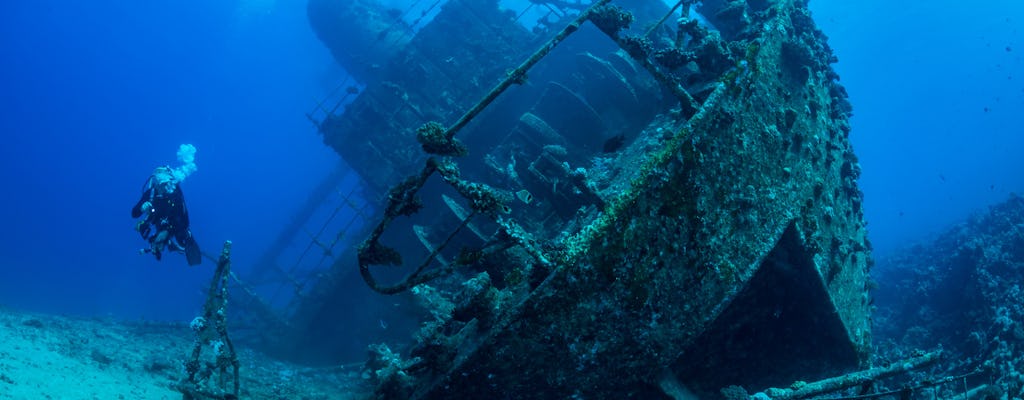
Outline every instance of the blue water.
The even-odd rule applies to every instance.
[[[0,174],[3,193],[0,214],[0,304],[47,312],[186,320],[196,313],[203,299],[198,289],[210,278],[210,262],[192,269],[176,254],[160,262],[136,252],[143,245],[128,214],[146,177],[155,166],[174,163],[178,144],[190,143],[198,147],[198,171],[183,184],[196,237],[207,252],[215,253],[224,239],[234,240],[236,270],[243,272],[255,262],[316,183],[337,162],[303,114],[344,76],[307,26],[304,1],[39,1],[6,1],[0,4]],[[1024,62],[1020,27],[1024,20],[1024,5],[1008,0],[971,3],[915,0],[902,2],[870,1],[812,1],[812,9],[840,59],[837,68],[854,104],[853,143],[861,161],[865,209],[876,254],[883,254],[954,223],[974,211],[1024,189]]]
[[[303,117],[325,88],[340,78],[340,72],[308,27],[303,3],[170,0],[138,1],[4,1],[0,8],[0,126],[3,135],[0,180],[4,185],[0,221],[5,222],[0,251],[0,303],[43,311],[187,320],[202,306],[201,288],[212,276],[212,262],[190,269],[181,255],[168,255],[161,263],[136,251],[144,245],[129,214],[150,171],[158,165],[177,164],[176,153],[180,143],[196,145],[198,171],[182,183],[195,235],[206,252],[217,253],[223,240],[233,239],[235,267],[240,273],[257,259],[314,185],[337,161],[337,156],[321,144],[313,126]]]
[[[877,257],[908,243],[947,227],[986,205],[1005,200],[1010,192],[1024,192],[1024,16],[1024,3],[1011,0],[968,2],[911,0],[898,2],[869,0],[861,1],[811,1],[811,8],[840,60],[836,67],[855,107],[851,138],[864,170],[860,184],[865,196],[865,212]]]

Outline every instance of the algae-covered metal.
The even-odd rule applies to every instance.
[[[835,59],[802,0],[681,2],[674,8],[653,0],[585,3],[536,1],[556,12],[531,32],[495,2],[449,1],[436,17],[437,24],[451,24],[468,11],[479,18],[456,40],[444,41],[445,30],[426,27],[381,68],[393,74],[368,87],[344,114],[327,116],[319,126],[326,140],[378,190],[391,185],[381,220],[357,253],[361,276],[375,289],[387,294],[411,290],[431,312],[406,354],[377,346],[369,364],[380,398],[673,398],[714,396],[731,384],[756,389],[821,378],[866,364],[870,340],[868,277],[870,258],[857,183],[860,168],[849,144],[849,105],[830,65]],[[389,265],[404,265],[407,276],[397,275]],[[353,267],[341,259],[334,270]],[[418,70],[427,81],[410,78]]]

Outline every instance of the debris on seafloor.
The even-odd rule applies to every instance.
[[[227,241],[223,246],[208,291],[203,315],[191,320],[190,327],[195,334],[193,348],[188,359],[184,364],[185,374],[175,388],[183,394],[183,400],[213,399],[234,400],[239,398],[240,392],[239,360],[233,343],[228,333],[227,305],[228,301],[228,283],[231,272],[231,242]],[[207,357],[202,357],[203,351],[208,346],[210,351]]]
[[[991,383],[989,390],[978,394],[998,398],[1024,398],[1024,305],[1024,292],[1021,287],[1024,277],[1024,197],[1012,194],[1009,199],[973,216],[929,240],[911,246],[879,260],[875,323],[878,336],[876,354],[879,363],[893,362],[920,348],[943,348],[949,360],[923,372],[932,376],[953,375],[977,370],[983,372],[976,381]],[[963,385],[936,389],[935,396],[946,398],[963,394]]]
[[[94,317],[90,318],[39,314],[13,310],[0,306],[0,400],[49,399],[118,399],[181,400],[182,394],[174,389],[179,383],[192,341],[187,324]],[[350,400],[367,398],[370,392],[361,385],[360,365],[337,366],[316,368],[276,360],[246,346],[238,346],[238,358],[241,365],[240,382],[240,397],[257,399],[274,398],[321,400]]]

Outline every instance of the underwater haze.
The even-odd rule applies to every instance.
[[[827,36],[840,61],[835,67],[854,107],[851,138],[863,169],[860,185],[865,197],[865,214],[876,257],[883,257],[891,252],[944,229],[991,204],[1006,200],[1009,194],[1024,192],[1024,35],[1024,3],[1011,0],[968,2],[911,0],[898,2],[870,0],[862,1],[810,1],[817,24]]]
[[[322,142],[304,113],[345,77],[308,26],[304,1],[40,1],[6,1],[0,4],[0,125],[3,135],[0,158],[3,234],[0,244],[0,304],[45,312],[186,321],[196,314],[213,263],[190,268],[179,254],[168,255],[161,261],[137,252],[143,246],[129,213],[153,167],[173,164],[179,144],[195,145],[197,169],[183,184],[195,236],[205,251],[215,255],[224,240],[233,240],[234,269],[243,275],[270,244],[319,180],[340,161]],[[876,255],[882,255],[940,230],[982,208],[1024,190],[1024,68],[1020,27],[1024,19],[1024,3],[1007,0],[968,3],[947,1],[814,1],[810,5],[840,60],[836,66],[854,108],[852,140],[861,164],[866,217]]]
[[[0,12],[0,128],[4,133],[2,164],[4,234],[0,246],[0,304],[41,311],[169,320],[190,320],[202,304],[201,290],[212,276],[213,262],[190,268],[179,254],[166,255],[162,261],[137,253],[144,245],[129,214],[150,172],[159,165],[179,165],[175,155],[181,143],[195,145],[197,171],[182,183],[195,237],[205,252],[217,255],[224,240],[233,240],[235,270],[244,273],[285,224],[312,187],[339,161],[336,155],[321,144],[313,126],[303,117],[325,86],[332,85],[342,74],[308,28],[303,2],[241,1],[43,1],[3,1]]]

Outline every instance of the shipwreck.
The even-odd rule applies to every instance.
[[[352,338],[370,337],[352,321],[397,312],[415,315],[415,323],[389,325],[387,344],[373,345],[365,370],[376,398],[714,398],[814,381],[868,367],[871,342],[869,275],[871,259],[857,182],[860,168],[849,141],[851,107],[831,65],[837,61],[802,0],[701,1],[610,0],[535,0],[515,6],[492,0],[417,1],[400,10],[372,0],[308,0],[311,27],[351,77],[306,116],[347,165],[330,174],[241,289],[234,292],[250,336],[272,351],[329,363],[367,347]],[[295,241],[307,242],[298,260],[284,256]],[[354,181],[360,189],[338,194],[337,188]],[[265,293],[287,292],[284,301]]]

